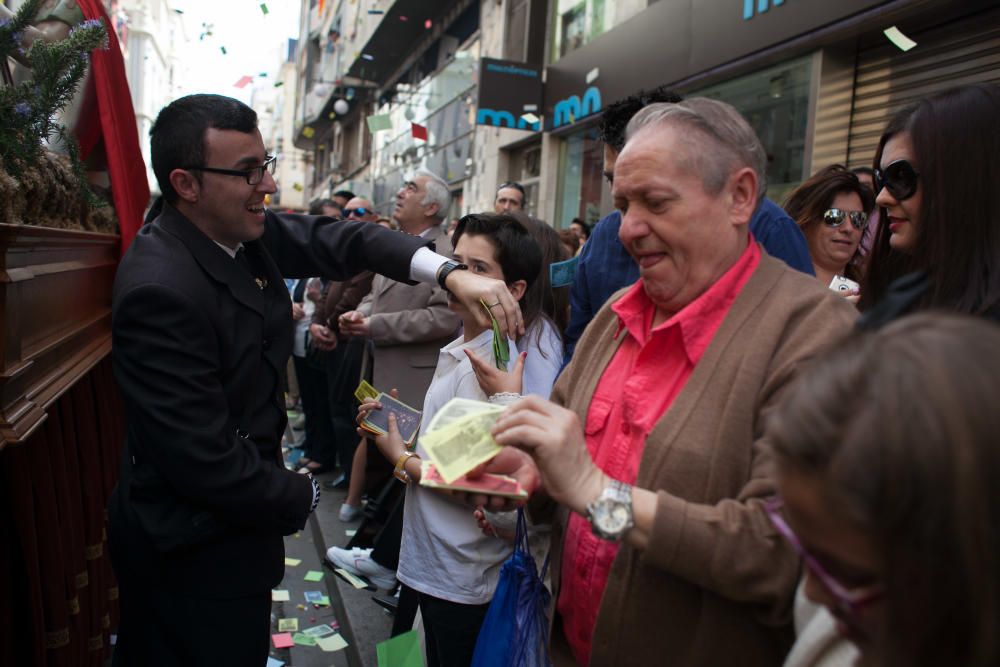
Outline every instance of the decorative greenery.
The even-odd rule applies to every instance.
[[[23,170],[38,167],[45,161],[44,141],[61,140],[69,156],[71,169],[81,186],[81,191],[91,204],[97,203],[86,184],[85,173],[78,156],[78,143],[55,117],[72,99],[87,70],[90,52],[97,48],[107,48],[107,33],[102,21],[97,19],[85,21],[73,28],[65,39],[51,43],[37,38],[27,51],[22,46],[22,37],[41,7],[42,0],[26,0],[11,19],[0,20],[0,58],[14,57],[30,66],[33,77],[15,86],[0,86],[0,160],[7,169]]]

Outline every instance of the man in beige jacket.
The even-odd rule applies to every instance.
[[[850,305],[815,280],[762,253],[747,226],[765,188],[766,157],[758,139],[737,111],[724,103],[697,97],[678,104],[654,104],[642,110],[629,124],[628,140],[615,165],[614,204],[622,213],[621,240],[640,266],[640,281],[611,298],[586,329],[571,363],[558,380],[551,402],[529,397],[500,417],[495,432],[498,442],[526,451],[532,460],[510,467],[530,487],[541,477],[540,492],[563,506],[554,534],[552,559],[556,606],[552,643],[557,662],[598,665],[761,666],[780,664],[791,643],[791,606],[800,563],[767,518],[762,501],[775,492],[773,464],[767,446],[767,414],[780,400],[804,362],[824,346],[848,337],[855,312]]]

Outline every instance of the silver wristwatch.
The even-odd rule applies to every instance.
[[[608,486],[602,491],[601,495],[587,506],[587,518],[591,525],[593,533],[600,538],[611,541],[620,541],[627,532],[634,526],[632,502],[632,486],[617,480],[611,480]]]

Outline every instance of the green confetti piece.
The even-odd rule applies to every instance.
[[[220,46],[221,53],[224,55],[228,54],[227,53],[227,51],[225,47],[224,46]]]
[[[261,3],[260,6],[261,9],[263,14],[266,15],[269,13],[268,7],[265,3]]]
[[[310,570],[306,574],[304,577],[304,581],[316,582],[320,582],[323,578],[323,572]]]

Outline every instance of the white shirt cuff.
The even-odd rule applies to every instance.
[[[436,283],[437,275],[439,268],[450,259],[435,252],[426,247],[420,247],[414,254],[411,259],[410,270],[409,275],[411,280],[419,282],[430,283]]]

